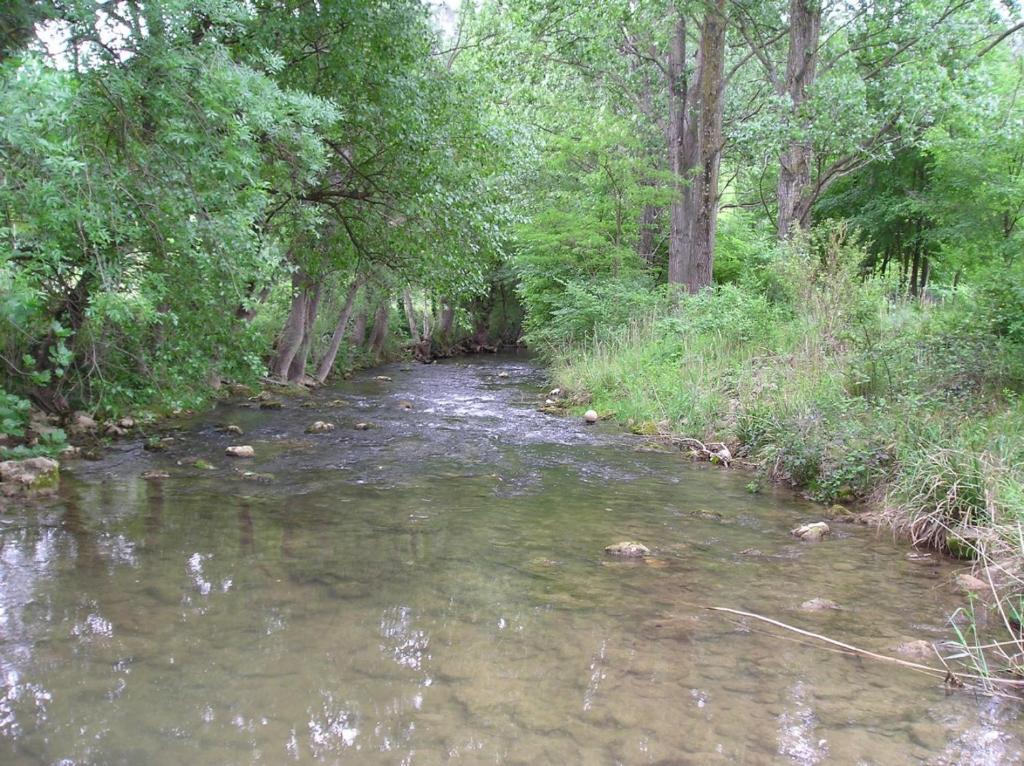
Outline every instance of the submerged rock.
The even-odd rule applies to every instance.
[[[400,409],[407,410],[413,410],[413,403],[408,400],[401,400],[396,404]]]
[[[586,424],[593,424],[597,422],[599,418],[598,413],[594,410],[586,410],[583,417]]]
[[[232,457],[241,458],[250,458],[255,456],[255,451],[253,447],[249,445],[237,445],[226,447],[225,454]]]
[[[391,382],[392,378],[388,376],[383,375],[379,375],[375,377],[375,380],[383,382]]]
[[[800,605],[800,609],[804,611],[815,611],[840,610],[841,608],[837,603],[831,600],[822,598],[814,598],[804,602]]]
[[[510,374],[506,371],[501,371],[497,373],[497,377],[500,378],[509,378]]]
[[[607,546],[604,550],[606,554],[620,557],[631,558],[637,558],[649,555],[651,552],[649,548],[641,543],[633,541],[624,541]]]
[[[962,592],[969,594],[983,594],[990,592],[990,584],[972,574],[964,573],[956,575],[955,582],[958,589]]]
[[[355,424],[354,429],[361,431],[366,431],[371,428],[371,424],[364,422],[360,422]]]
[[[276,480],[273,474],[248,471],[241,471],[239,474],[242,479],[264,483],[271,483]]]
[[[259,404],[260,409],[271,410],[279,410],[283,408],[283,403],[279,401],[275,400],[268,400],[262,401]]]
[[[160,480],[170,478],[170,473],[162,470],[151,469],[144,471],[141,475],[142,478],[146,480]]]
[[[237,425],[229,424],[223,428],[225,433],[236,435],[242,435],[244,432],[242,428]]]
[[[328,433],[334,431],[336,427],[335,424],[324,421],[317,421],[307,427],[305,432],[311,434],[319,434]]]
[[[831,531],[829,526],[824,522],[816,522],[805,524],[790,531],[792,535],[804,541],[811,542],[819,542],[830,535]]]
[[[57,461],[46,457],[36,457],[27,459],[0,462],[0,494],[7,496],[22,495],[28,496],[53,493],[57,490],[59,483],[59,465]]]
[[[922,660],[929,659],[935,657],[935,653],[932,644],[925,640],[913,640],[899,643],[895,648],[896,653],[905,657]]]

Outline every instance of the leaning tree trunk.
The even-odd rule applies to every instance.
[[[300,383],[305,376],[305,371],[312,342],[314,328],[322,292],[322,283],[317,283],[314,287],[306,305],[306,313],[303,324],[303,338],[299,348],[293,359],[288,372],[288,383]]]
[[[790,0],[790,25],[786,77],[781,95],[788,96],[791,107],[790,117],[791,128],[799,134],[807,134],[808,120],[802,112],[809,90],[815,83],[822,12],[820,0]],[[777,237],[781,240],[788,240],[796,230],[809,229],[811,208],[816,198],[811,178],[813,155],[813,149],[810,139],[801,136],[793,138],[781,154],[777,186],[778,206]]]
[[[315,376],[318,382],[323,383],[329,375],[333,366],[354,307],[356,297],[363,282],[362,276],[357,276],[350,285],[336,327],[324,356],[321,360]]]
[[[669,57],[670,117],[668,131],[670,161],[676,198],[671,207],[668,282],[683,285],[691,294],[711,284],[717,221],[725,77],[725,43],[726,33],[725,0],[714,0],[713,6],[707,9],[702,22],[696,70],[692,83],[688,82],[686,67],[686,22],[682,15],[677,19]]]
[[[271,372],[275,377],[286,380],[292,363],[302,344],[305,333],[305,326],[309,300],[308,287],[308,281],[303,273],[296,271],[292,276],[292,284],[293,292],[291,305],[287,319],[278,342],[277,353],[271,366]]]

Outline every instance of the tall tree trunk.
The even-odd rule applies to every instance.
[[[403,290],[403,304],[409,328],[411,341],[414,346],[420,343],[420,338],[417,326],[417,317],[413,305],[411,292],[408,287]]]
[[[440,338],[443,343],[447,344],[449,340],[449,335],[453,325],[455,314],[454,308],[446,299],[442,299],[442,306],[438,330]]]
[[[638,254],[642,262],[648,266],[652,266],[655,259],[656,237],[661,209],[656,206],[648,204],[642,207],[639,220],[639,235],[637,247]],[[645,186],[654,186],[649,182],[641,182]]]
[[[363,282],[363,277],[357,276],[350,284],[337,324],[328,347],[317,369],[316,378],[318,382],[323,383],[329,375],[333,366],[354,307],[356,297]]]
[[[271,371],[274,376],[281,379],[287,379],[288,373],[295,356],[298,352],[303,341],[308,300],[306,277],[299,270],[292,274],[292,300],[288,316],[278,342],[277,353],[271,366]]]
[[[686,23],[682,14],[677,18],[669,58],[670,119],[668,133],[671,167],[676,198],[671,207],[668,282],[685,286],[688,291],[696,292],[711,283],[718,208],[718,186],[722,145],[722,123],[724,99],[726,18],[724,14],[725,0],[713,0],[713,6],[706,10],[702,23],[695,76],[691,88],[686,75]]]
[[[288,382],[295,383],[301,382],[305,376],[305,371],[312,342],[314,328],[322,292],[322,282],[317,282],[313,288],[306,305],[306,312],[303,324],[303,337],[299,349],[293,359],[288,372]]]
[[[379,361],[381,358],[388,331],[388,326],[390,311],[390,297],[386,293],[382,294],[374,316],[374,322],[368,343],[370,351],[375,361]]]
[[[920,258],[920,244],[915,246],[913,253],[911,269],[908,287],[909,294],[916,298],[918,291],[918,277]]]
[[[790,22],[786,77],[781,86],[781,96],[789,96],[791,128],[798,134],[804,133],[807,127],[807,118],[801,113],[808,96],[808,91],[815,83],[822,13],[821,0],[790,0],[789,18]],[[794,229],[805,230],[809,227],[811,210],[814,200],[811,178],[813,151],[811,139],[802,136],[792,138],[781,155],[777,187],[778,205],[777,236],[781,240],[787,240],[792,236]]]
[[[368,309],[362,309],[356,313],[353,323],[350,339],[351,344],[358,348],[364,345],[366,338],[366,332],[368,321]]]

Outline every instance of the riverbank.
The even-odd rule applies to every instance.
[[[991,673],[1020,673],[1022,525],[1024,514],[1024,406],[1020,403],[1022,348],[998,329],[999,313],[980,296],[961,293],[938,303],[892,301],[883,285],[837,267],[828,269],[807,263],[782,270],[776,292],[727,286],[637,314],[621,326],[597,326],[588,341],[549,349],[553,380],[581,410],[590,408],[638,433],[723,442],[733,456],[758,468],[750,491],[778,481],[823,504],[855,504],[867,509],[876,523],[917,545],[937,549],[974,562],[984,589],[973,612],[991,611],[984,633],[1003,644],[990,656],[971,659]],[[991,643],[963,637],[963,644]]]

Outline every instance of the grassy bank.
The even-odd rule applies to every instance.
[[[556,383],[584,404],[640,433],[667,433],[727,443],[733,454],[758,464],[762,481],[783,481],[822,503],[860,503],[877,514],[877,519],[914,542],[990,563],[1002,611],[997,623],[1016,633],[1021,611],[1020,563],[1024,558],[1024,402],[1024,349],[1014,329],[1021,292],[1012,286],[982,294],[960,289],[930,300],[894,299],[896,285],[858,273],[861,254],[835,238],[776,258],[753,280],[678,299],[623,296],[617,310],[639,307],[625,322],[594,322],[586,341],[547,344]],[[1007,655],[1002,665],[1021,665]]]

